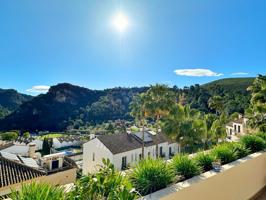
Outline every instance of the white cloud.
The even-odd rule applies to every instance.
[[[237,72],[235,73],[230,74],[232,75],[248,75],[248,73],[244,72]]]
[[[179,69],[174,71],[177,75],[184,76],[194,76],[198,77],[209,76],[222,76],[223,74],[211,71],[210,69]]]
[[[27,92],[38,93],[44,93],[48,92],[48,91],[50,88],[50,86],[40,85],[36,86],[34,86],[31,88],[26,90]]]

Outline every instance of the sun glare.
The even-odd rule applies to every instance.
[[[126,32],[124,31],[128,28],[129,22],[127,16],[126,17],[123,13],[119,13],[114,17],[113,21],[113,25],[117,31],[118,30],[121,33]]]

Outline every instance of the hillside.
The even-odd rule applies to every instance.
[[[31,100],[33,97],[31,96],[19,93],[15,90],[11,89],[0,89],[0,118],[4,117],[5,116],[10,113],[16,109],[22,104],[27,101]]]
[[[255,79],[256,78],[250,77],[246,78],[231,78],[221,79],[214,81],[208,83],[201,86],[209,90],[216,87],[220,87],[226,90],[237,90],[241,91],[245,90],[252,84]]]
[[[136,93],[143,92],[146,88],[117,88],[105,90],[92,90],[66,83],[65,83],[50,87],[49,93],[40,95],[27,102],[22,105],[15,111],[4,119],[0,121],[0,129],[4,130],[13,129],[31,130],[32,131],[38,130],[61,131],[71,127],[77,128],[87,122],[99,122],[107,120],[112,120],[130,117],[126,114],[129,112],[129,104]]]
[[[16,129],[29,130],[33,131],[38,130],[61,131],[66,129],[77,128],[91,124],[95,124],[111,120],[122,119],[131,120],[129,106],[132,99],[136,94],[146,91],[149,87],[131,88],[117,88],[102,90],[93,90],[65,83],[50,87],[49,93],[40,95],[24,103],[11,114],[4,119],[0,120],[0,130]],[[206,113],[215,111],[209,109],[208,105],[208,101],[211,96],[218,95],[223,97],[225,104],[225,111],[229,114],[236,112],[243,113],[249,104],[250,95],[246,88],[253,83],[253,78],[234,78],[232,79],[223,79],[206,84],[201,86],[197,84],[181,89],[174,87],[173,89],[177,94],[177,96],[185,96],[185,103],[192,105],[190,106]]]
[[[235,112],[244,113],[244,110],[248,107],[250,99],[250,94],[247,89],[253,82],[255,78],[228,78],[224,79],[221,79],[207,83],[208,84],[191,86],[184,91],[186,97],[186,101],[190,104],[192,108],[195,108],[207,113],[208,112],[213,112],[213,110],[210,110],[208,106],[208,101],[211,96],[217,95],[222,97],[224,101],[225,111],[226,113],[231,114]]]

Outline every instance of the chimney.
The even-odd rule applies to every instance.
[[[90,133],[92,134],[88,135],[90,136],[90,140],[94,139],[95,138],[96,138],[95,134]]]
[[[30,143],[29,146],[28,156],[31,158],[35,158],[36,144],[34,143]]]

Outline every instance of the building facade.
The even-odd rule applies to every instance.
[[[227,135],[228,137],[233,136],[239,135],[243,135],[247,133],[247,125],[248,119],[244,117],[243,118],[240,114],[239,118],[233,121],[232,121],[226,125],[226,129]]]
[[[138,163],[142,158],[142,133],[121,133],[123,134],[106,135],[93,139],[83,145],[83,174],[93,173],[97,171],[102,164],[102,159],[109,159],[114,166],[117,170],[123,170]],[[159,134],[153,135],[146,130],[144,141],[144,158],[148,157],[153,158],[160,157],[164,159],[169,159],[175,154],[179,152],[179,147],[177,143],[172,141],[167,138],[163,134]]]

